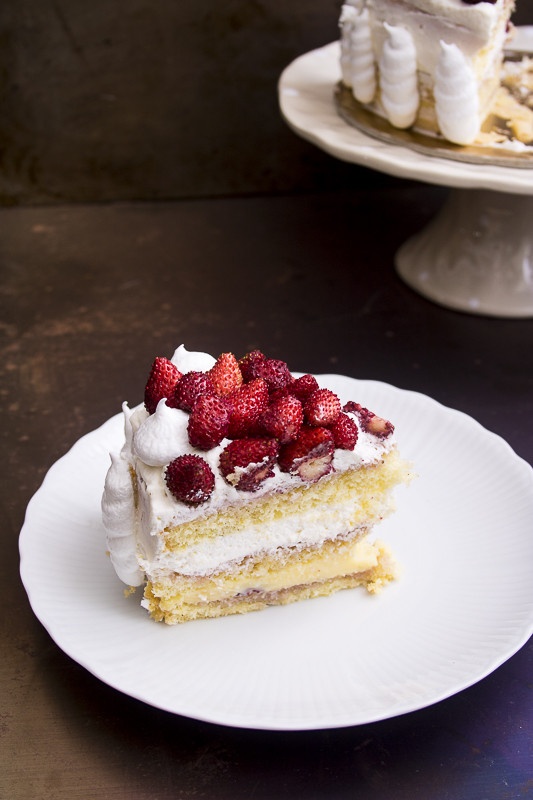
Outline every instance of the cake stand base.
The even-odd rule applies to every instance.
[[[453,189],[440,212],[425,228],[400,247],[395,260],[397,272],[408,285],[427,298],[446,307],[471,313],[501,317],[533,317],[533,197],[488,190],[464,189]]]

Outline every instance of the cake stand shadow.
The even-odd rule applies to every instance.
[[[278,87],[279,104],[284,119],[294,132],[339,159],[395,175],[451,188],[443,207],[424,229],[405,242],[395,255],[396,271],[410,287],[425,297],[443,306],[470,313],[502,317],[533,317],[533,168],[501,165],[488,158],[480,164],[423,154],[403,144],[396,144],[375,138],[350,125],[340,117],[334,102],[333,89],[340,77],[339,62],[339,46],[336,42],[297,58],[282,73]]]

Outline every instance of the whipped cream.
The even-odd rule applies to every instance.
[[[188,446],[187,430],[188,414],[182,410],[168,406],[165,399],[161,399],[158,404],[155,413],[146,417],[139,426],[132,438],[133,454],[149,466],[165,466],[181,454],[185,452]]]
[[[359,102],[370,103],[374,98],[377,85],[374,53],[372,44],[368,10],[364,9],[358,10],[351,6],[345,5],[342,9],[340,21],[342,31],[341,42],[341,68],[344,82],[352,88],[353,95]]]
[[[140,567],[137,556],[135,514],[134,491],[129,461],[121,454],[111,454],[111,465],[106,476],[104,492],[102,500],[102,518],[106,534],[107,546],[113,566],[119,578],[128,585],[135,586],[142,584],[144,580],[144,570]]]
[[[172,362],[182,374],[192,371],[208,371],[215,363],[216,359],[207,353],[199,352],[187,351],[184,345],[180,345],[175,351],[171,359]]]
[[[413,38],[417,55],[419,70],[432,76],[435,70],[438,56],[438,43],[441,39],[455,42],[468,58],[473,58],[477,52],[499,44],[501,35],[505,33],[507,13],[512,7],[510,0],[499,0],[495,3],[481,2],[472,5],[460,0],[406,0],[402,2],[395,0],[366,0],[357,2],[356,8],[368,8],[376,52],[380,53],[387,35],[382,22],[407,29]]]
[[[436,111],[438,123],[443,136],[450,141],[464,146],[474,141],[480,128],[479,100],[476,80],[472,69],[464,55],[455,44],[448,44],[441,40],[440,47],[440,55],[435,76],[435,85],[434,90]]]
[[[230,440],[224,439],[220,445],[208,451],[199,451],[190,445],[187,435],[187,413],[167,407],[162,399],[153,415],[149,415],[142,404],[131,410],[124,403],[125,442],[119,455],[113,457],[105,482],[102,510],[111,560],[119,578],[129,585],[135,586],[143,582],[145,573],[151,577],[176,571],[192,575],[207,574],[218,566],[240,559],[254,550],[258,552],[282,546],[319,544],[331,536],[331,531],[339,530],[335,520],[335,508],[325,509],[323,519],[310,519],[304,528],[305,538],[295,531],[294,522],[286,519],[273,522],[266,532],[262,526],[221,537],[215,543],[211,540],[203,545],[183,546],[178,554],[167,552],[161,531],[210,514],[224,507],[243,505],[251,499],[250,494],[239,490],[224,480],[218,468],[220,454]],[[197,507],[177,502],[165,484],[166,465],[179,454],[196,453],[208,462],[215,476],[215,488],[208,500]],[[361,430],[354,451],[336,450],[333,462],[334,470],[339,471],[376,463],[394,447],[394,436],[381,439]],[[253,499],[303,484],[299,477],[281,472],[277,464],[273,467],[274,475],[263,482],[253,494]],[[182,347],[176,351],[173,361],[181,372],[208,370],[215,360],[203,353],[189,353]]]
[[[394,126],[401,129],[410,127],[415,120],[420,102],[417,79],[417,55],[412,35],[404,27],[395,27],[385,23],[384,27],[388,35],[383,47],[379,62],[380,76],[381,101],[388,119]]]

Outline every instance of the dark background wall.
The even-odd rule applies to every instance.
[[[296,56],[337,39],[338,0],[105,0],[2,0],[0,7],[0,205],[197,197],[291,191],[335,185],[350,176],[364,176],[364,170],[348,169],[291,134],[279,116],[276,88],[280,73]],[[533,19],[533,0],[519,0],[516,19],[523,24]]]

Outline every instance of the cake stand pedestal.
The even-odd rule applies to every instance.
[[[389,143],[373,138],[345,122],[339,115],[334,103],[333,88],[340,78],[338,42],[299,57],[285,69],[279,81],[278,93],[281,112],[288,125],[298,134],[335,157],[402,177],[452,187],[443,208],[425,228],[402,245],[396,255],[395,264],[398,273],[409,286],[427,298],[441,305],[465,312],[500,317],[533,317],[533,168],[496,165],[489,158],[481,163],[471,163],[423,154],[406,146]]]

